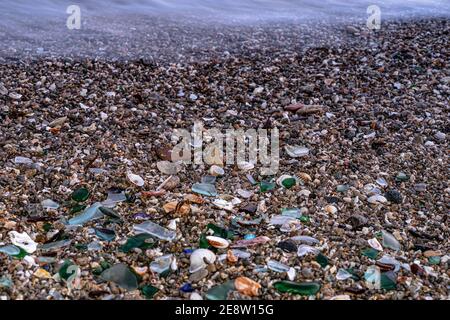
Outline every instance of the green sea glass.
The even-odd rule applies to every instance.
[[[148,240],[153,238],[148,234],[139,234],[135,236],[128,238],[126,243],[120,247],[120,251],[127,253],[131,251],[132,249],[136,248],[145,249],[152,248],[155,244],[154,240],[150,241]]]
[[[226,300],[228,296],[229,292],[235,290],[234,281],[227,281],[227,282],[221,285],[216,286],[207,291],[205,297],[209,300]]]
[[[73,192],[71,196],[72,200],[73,200],[77,202],[83,202],[87,200],[89,198],[90,194],[89,190],[85,188],[79,188]]]
[[[159,290],[159,289],[151,285],[146,285],[141,288],[142,295],[143,294],[144,295],[146,299],[152,299],[154,296]]]
[[[362,255],[369,257],[371,259],[376,259],[380,252],[375,249],[371,248],[367,248],[361,251]]]
[[[321,285],[315,282],[301,282],[303,283],[288,281],[278,281],[273,284],[274,288],[279,291],[283,293],[288,293],[304,295],[308,296],[313,295],[314,295],[320,290],[321,286]]]
[[[265,192],[271,191],[271,190],[275,189],[276,185],[276,184],[272,182],[263,181],[261,182],[260,183],[260,192],[264,193]]]
[[[110,281],[115,283],[122,288],[126,290],[134,290],[138,288],[138,283],[136,275],[132,272],[126,264],[117,264],[106,270],[101,273],[100,277],[106,281]]]
[[[295,178],[289,177],[291,178],[288,178],[284,179],[281,183],[284,187],[288,189],[294,186],[295,186],[296,182]]]
[[[316,261],[320,264],[322,268],[325,268],[329,263],[328,258],[324,255],[321,253],[319,253],[316,258]]]

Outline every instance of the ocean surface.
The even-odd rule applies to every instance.
[[[370,14],[367,10],[370,5],[377,5],[381,13],[381,21],[430,17],[450,17],[450,0],[267,0],[0,0],[0,56],[18,56],[24,52],[45,52],[49,50],[55,55],[65,55],[67,47],[76,54],[78,47],[91,47],[90,51],[96,54],[108,46],[114,55],[119,55],[118,49],[111,49],[118,46],[118,42],[122,41],[129,51],[133,47],[141,46],[142,38],[159,40],[163,35],[167,40],[167,46],[173,45],[175,49],[180,46],[174,36],[192,31],[194,26],[198,30],[213,29],[220,33],[219,27],[223,25],[234,27],[259,25],[264,24],[270,27],[276,23],[293,22],[298,25],[312,21],[328,24],[338,21],[343,24],[356,22],[360,25],[364,25]],[[81,13],[81,30],[77,33],[67,29],[67,21],[70,14],[66,11],[70,5],[78,5]],[[197,35],[195,46],[202,47],[204,41]],[[109,38],[103,47],[95,40]],[[185,34],[186,42],[191,42],[190,35]],[[156,40],[154,46],[162,47]],[[166,24],[165,19],[170,22]]]
[[[369,5],[378,5],[385,17],[397,17],[405,15],[414,16],[435,16],[450,15],[450,0],[312,0],[0,0],[0,15],[2,24],[30,18],[41,18],[62,17],[66,16],[66,8],[70,5],[79,5],[82,10],[83,14],[104,16],[114,14],[134,13],[150,15],[179,15],[190,14],[209,15],[224,19],[237,19],[243,21],[250,21],[254,19],[263,19],[310,18],[318,17],[322,18],[336,16],[347,16],[366,15],[366,10]]]

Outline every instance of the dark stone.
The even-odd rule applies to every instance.
[[[356,214],[352,216],[348,219],[348,221],[351,226],[357,230],[367,225],[368,221],[368,219],[362,215]]]
[[[390,202],[397,204],[401,204],[403,200],[403,198],[401,194],[396,190],[393,189],[388,191],[385,194],[386,199]]]
[[[277,247],[281,248],[283,251],[288,252],[296,252],[297,250],[297,245],[294,241],[290,240],[285,240],[287,241],[282,241],[277,244]]]
[[[240,210],[238,211],[252,214],[255,213],[257,210],[257,205],[253,203],[248,203],[238,209]]]

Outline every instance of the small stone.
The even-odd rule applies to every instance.
[[[396,190],[390,190],[385,193],[385,198],[390,202],[397,204],[401,204],[403,200],[403,198],[401,194]]]
[[[235,279],[234,283],[234,287],[241,293],[248,296],[258,296],[259,294],[259,289],[262,288],[260,284],[246,277],[239,277]]]

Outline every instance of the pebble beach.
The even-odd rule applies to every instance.
[[[450,22],[448,18],[387,20],[379,31],[367,30],[364,22],[327,24],[276,23],[269,25],[182,25],[154,19],[151,25],[165,24],[164,33],[145,31],[121,34],[120,29],[105,38],[94,37],[86,30],[84,37],[68,36],[69,45],[48,42],[45,48],[1,33],[0,64],[0,300],[43,299],[50,300],[79,299],[115,300],[144,299],[228,299],[297,300],[301,299],[442,300],[449,299],[449,135],[450,53],[448,45]],[[205,129],[279,129],[280,148],[279,170],[272,176],[261,175],[259,164],[245,166],[217,164],[174,164],[169,156],[174,146],[173,129],[192,129],[195,122],[202,121]]]

